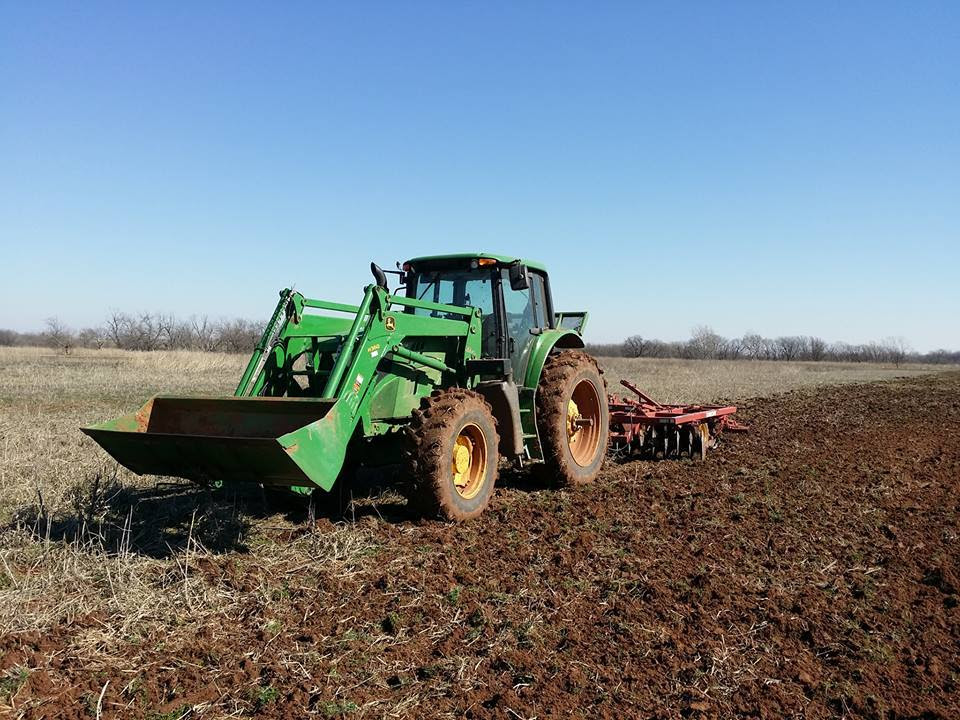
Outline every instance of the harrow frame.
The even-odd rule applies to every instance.
[[[608,396],[610,415],[610,447],[616,452],[646,456],[652,458],[688,457],[701,460],[705,458],[707,450],[716,447],[723,431],[743,432],[749,429],[731,417],[738,409],[733,405],[662,404],[654,400],[627,380],[620,380],[622,385],[636,395],[636,399],[617,396],[612,394]]]

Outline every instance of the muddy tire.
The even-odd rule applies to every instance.
[[[593,482],[599,473],[606,454],[609,432],[609,411],[606,396],[606,387],[599,367],[594,359],[583,351],[571,350],[550,355],[545,364],[537,391],[536,408],[537,427],[544,455],[545,471],[563,485],[572,486]]]
[[[408,445],[406,474],[408,479],[406,491],[411,507],[417,514],[455,521],[465,521],[476,517],[486,508],[493,493],[498,471],[498,436],[491,408],[479,393],[461,389],[451,389],[437,392],[422,400],[420,409],[413,412],[411,422],[406,428]]]

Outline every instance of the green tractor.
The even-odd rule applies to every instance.
[[[311,299],[286,288],[231,398],[155,396],[135,413],[82,429],[124,466],[136,473],[174,476],[209,484],[250,481],[303,494],[331,492],[339,479],[359,465],[402,464],[406,469],[405,493],[422,513],[452,520],[467,520],[480,514],[492,498],[500,460],[544,462],[547,473],[568,486],[593,481],[600,469],[608,447],[609,415],[605,387],[598,364],[582,350],[586,312],[555,312],[546,269],[539,263],[482,252],[414,258],[389,273],[371,263],[375,283],[366,287],[360,306]],[[398,275],[401,292],[389,292],[387,274]]]

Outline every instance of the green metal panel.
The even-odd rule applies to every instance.
[[[336,396],[356,341],[368,320],[370,308],[373,301],[375,291],[373,286],[368,286],[365,291],[364,299],[355,315],[349,331],[344,340],[343,345],[328,379],[323,392],[323,397],[332,397]]]
[[[519,403],[525,444],[530,457],[535,460],[543,459],[538,430],[536,424],[536,395],[544,365],[551,352],[558,347],[583,348],[584,344],[579,334],[568,330],[552,329],[543,331],[531,341],[525,376],[519,388]]]
[[[530,353],[523,385],[528,388],[537,389],[544,364],[549,355],[558,344],[562,347],[577,348],[585,347],[583,341],[579,334],[568,330],[556,329],[545,330],[535,337]]]
[[[280,437],[278,441],[286,453],[296,464],[307,480],[328,491],[332,488],[342,468],[345,459],[348,443],[358,422],[352,413],[350,403],[336,402],[325,417],[310,424]]]

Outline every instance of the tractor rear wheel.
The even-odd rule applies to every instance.
[[[477,516],[484,510],[492,496],[498,472],[498,436],[491,408],[481,395],[475,392],[456,388],[436,392],[421,401],[421,408],[413,412],[411,421],[406,429],[409,445],[407,457],[409,486],[408,495],[411,505],[423,514],[455,521],[469,520]]]
[[[558,478],[564,485],[578,485],[592,482],[598,475],[606,454],[609,432],[609,411],[606,396],[606,388],[596,361],[583,351],[572,350],[560,352],[547,358],[542,372],[536,399],[537,426],[543,451],[547,473]]]

